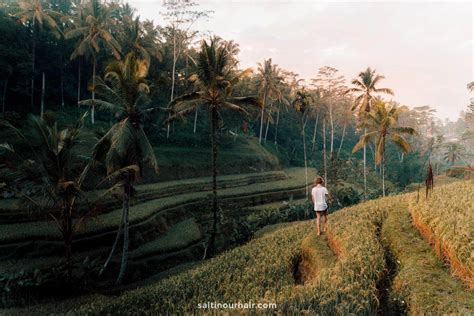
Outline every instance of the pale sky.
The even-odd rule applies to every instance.
[[[233,39],[240,44],[241,51],[239,57],[242,68],[255,67],[257,63],[271,57],[274,63],[287,70],[293,71],[305,79],[314,78],[319,67],[326,66],[335,67],[349,80],[370,65],[386,77],[379,86],[392,88],[395,93],[394,99],[404,105],[415,106],[429,105],[436,109],[440,118],[457,119],[460,111],[466,109],[470,96],[466,88],[467,83],[474,80],[473,24],[474,2],[445,1],[441,2],[423,1],[362,1],[342,2],[338,1],[268,0],[239,1],[225,0],[196,0],[202,9],[211,9],[215,11],[210,20],[197,23],[194,28],[204,31],[209,31],[227,40]],[[164,26],[161,0],[129,0],[142,18],[151,19]]]

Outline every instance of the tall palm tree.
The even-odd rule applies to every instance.
[[[404,135],[411,135],[415,134],[415,130],[410,127],[399,126],[398,123],[399,116],[403,109],[394,105],[391,106],[380,99],[373,103],[373,111],[364,113],[364,118],[358,125],[366,131],[360,138],[359,142],[353,147],[353,152],[356,152],[371,142],[375,143],[375,160],[377,165],[381,165],[382,175],[382,188],[383,196],[385,196],[385,151],[387,140],[391,142],[398,147],[405,153],[410,152],[412,147],[409,142],[405,139]]]
[[[300,114],[300,121],[301,133],[303,141],[303,147],[305,170],[305,181],[306,197],[308,197],[308,173],[307,162],[306,139],[305,129],[306,125],[308,116],[311,111],[312,106],[314,102],[312,95],[303,88],[296,92],[295,98],[293,102],[294,109]]]
[[[384,76],[376,74],[376,70],[369,67],[366,70],[359,73],[357,78],[353,79],[352,82],[353,87],[346,90],[346,93],[352,93],[356,94],[352,111],[359,109],[359,119],[363,118],[362,111],[370,112],[372,103],[377,94],[387,94],[392,95],[394,94],[392,90],[388,88],[377,88],[376,86],[381,80],[385,78]],[[366,145],[364,145],[363,153],[364,195],[366,196],[367,189],[366,154]]]
[[[150,65],[151,61],[151,57],[155,58],[160,61],[162,60],[162,54],[158,44],[157,33],[153,32],[150,34],[145,33],[144,26],[140,21],[139,17],[134,18],[131,16],[125,15],[123,18],[123,32],[121,41],[123,53],[134,52],[138,59],[145,60],[147,65]]]
[[[272,98],[281,99],[280,83],[284,80],[280,73],[280,70],[276,64],[272,64],[272,60],[271,58],[267,60],[264,60],[263,64],[258,63],[258,80],[259,92],[262,98],[262,105],[260,116],[260,121],[259,144],[262,140],[264,120],[266,106],[270,101],[270,105],[273,101]],[[271,115],[269,112],[269,117]]]
[[[93,69],[92,82],[92,100],[95,100],[96,84],[96,78],[97,56],[103,48],[108,49],[116,59],[120,59],[120,55],[121,47],[109,30],[112,23],[111,18],[112,6],[102,5],[99,0],[90,0],[84,8],[86,13],[79,13],[86,16],[84,26],[78,24],[75,28],[65,33],[66,39],[80,38],[71,56],[71,61],[79,56],[84,56],[92,58]],[[91,102],[91,123],[95,124],[95,103]]]
[[[133,53],[129,53],[123,61],[115,61],[106,67],[104,79],[96,78],[97,85],[96,90],[101,99],[81,101],[81,104],[88,105],[94,104],[99,108],[112,112],[120,119],[111,128],[98,142],[93,149],[92,162],[102,161],[106,164],[108,176],[105,180],[115,183],[114,187],[122,189],[123,207],[122,218],[115,241],[109,256],[102,269],[106,268],[116,248],[122,230],[123,228],[123,247],[121,265],[117,283],[121,283],[126,271],[129,243],[129,201],[133,194],[133,183],[142,173],[145,165],[151,166],[156,174],[158,173],[158,166],[154,151],[143,129],[143,121],[146,115],[155,110],[155,108],[145,108],[149,103],[149,87],[145,79],[148,70],[137,59]]]
[[[446,150],[444,154],[444,160],[451,164],[451,167],[457,160],[461,159],[464,153],[464,148],[461,144],[453,142],[449,142],[451,143],[446,144]]]
[[[212,160],[213,196],[212,201],[213,223],[212,235],[210,237],[207,248],[209,251],[213,251],[217,230],[218,211],[217,188],[217,168],[218,146],[218,132],[220,121],[220,112],[226,109],[239,112],[244,114],[248,114],[247,105],[258,106],[262,106],[260,101],[256,98],[252,97],[233,97],[232,94],[234,85],[243,77],[251,73],[251,69],[247,69],[243,71],[236,71],[236,65],[232,60],[232,53],[227,47],[227,43],[215,37],[207,41],[203,39],[197,59],[197,71],[190,78],[194,83],[195,91],[191,93],[175,98],[170,104],[173,114],[169,120],[173,120],[186,114],[193,112],[199,107],[205,106],[209,112],[210,126],[210,134],[212,149]]]
[[[62,33],[55,19],[61,15],[57,12],[44,8],[41,0],[19,0],[18,3],[20,10],[16,15],[23,24],[30,21],[32,32],[32,66],[31,89],[31,95],[30,104],[32,111],[34,108],[34,99],[35,77],[35,72],[36,42],[37,32],[42,31],[44,25],[46,25],[51,32],[56,38],[60,38]]]

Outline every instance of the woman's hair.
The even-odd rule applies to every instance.
[[[318,176],[314,179],[314,185],[318,185],[319,184],[323,185],[324,183],[324,181],[322,177]]]

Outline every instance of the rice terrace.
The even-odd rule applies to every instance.
[[[0,315],[474,315],[474,95],[473,30],[474,4],[470,2],[255,0],[0,0]]]

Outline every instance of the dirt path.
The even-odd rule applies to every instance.
[[[397,205],[389,206],[388,215],[382,226],[381,241],[389,251],[396,263],[397,272],[393,279],[389,295],[391,301],[397,301],[401,306],[405,305],[408,311],[413,314],[442,314],[451,313],[470,314],[474,313],[474,293],[469,291],[462,282],[451,275],[448,266],[437,257],[433,249],[423,238],[417,229],[413,226],[407,203],[402,202]]]
[[[298,284],[304,284],[316,278],[319,272],[324,269],[333,268],[337,260],[337,257],[333,251],[329,246],[328,239],[325,234],[319,236],[318,237],[314,229],[302,241],[301,257],[298,266],[299,274],[295,274],[295,282]]]

